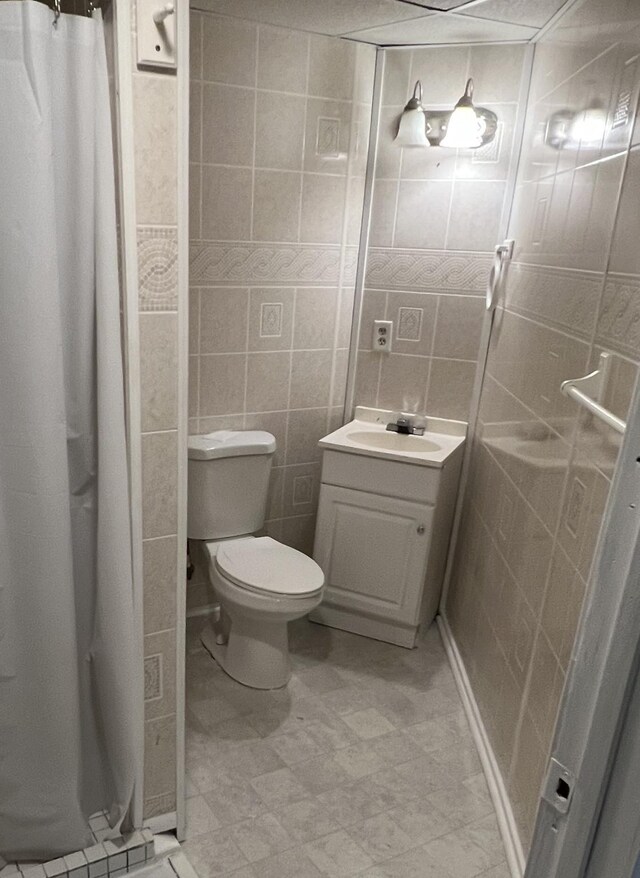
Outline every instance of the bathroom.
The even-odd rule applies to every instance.
[[[14,86],[2,90],[3,192],[11,193],[0,226],[3,290],[30,284],[23,311],[3,309],[0,463],[3,516],[0,604],[13,624],[0,629],[0,741],[9,741],[0,774],[0,878],[96,878],[138,869],[153,856],[183,877],[326,876],[475,878],[631,875],[638,856],[632,794],[634,722],[638,610],[633,589],[636,528],[640,279],[638,189],[640,185],[640,10],[634,0],[419,0],[236,0],[56,2],[1,0],[0,62]],[[80,597],[78,571],[60,575],[64,612],[52,616],[45,602],[51,547],[69,538],[23,499],[44,490],[34,475],[70,466],[69,493],[85,496],[76,452],[18,466],[15,450],[59,423],[44,403],[66,385],[68,435],[91,429],[78,417],[76,400],[100,399],[96,447],[118,450],[94,464],[108,489],[83,507],[117,511],[99,548],[95,605]],[[105,351],[93,372],[72,340],[92,332],[92,316],[39,299],[53,269],[34,248],[55,239],[89,258],[70,282],[61,258],[56,288],[82,284],[108,248],[108,271],[96,274],[96,351]],[[73,202],[78,168],[115,211],[90,218]],[[69,690],[64,673],[88,647],[99,673],[78,672],[80,698]],[[23,351],[9,341],[45,312],[52,337],[36,332]],[[46,213],[41,195],[62,166],[56,185],[70,200]],[[56,330],[72,367],[63,380],[53,368]],[[52,153],[38,119],[47,100],[55,134]],[[38,784],[49,804],[46,832],[38,818]],[[35,665],[15,641],[43,645]],[[27,582],[34,594],[21,604],[14,581]],[[80,54],[65,74],[62,60]]]

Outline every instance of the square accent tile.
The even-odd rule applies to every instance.
[[[155,654],[144,658],[144,700],[149,701],[161,699],[163,694],[163,658],[162,654]]]
[[[302,475],[294,478],[293,483],[293,505],[304,505],[310,503],[313,497],[313,489],[314,483],[313,476],[309,475]]]
[[[316,153],[319,156],[333,158],[338,158],[340,154],[339,146],[340,142],[340,118],[335,118],[319,117],[317,122]]]
[[[260,333],[260,337],[280,337],[282,333],[283,303],[270,303],[264,302],[261,306]]]
[[[399,318],[396,336],[398,340],[405,341],[420,341],[422,332],[423,308],[399,307]]]

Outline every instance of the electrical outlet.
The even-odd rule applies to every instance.
[[[392,346],[393,322],[386,320],[374,320],[373,325],[373,330],[372,349],[381,353],[390,353]]]

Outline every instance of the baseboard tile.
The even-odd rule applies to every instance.
[[[526,861],[508,793],[478,707],[464,663],[447,620],[443,615],[437,615],[437,621],[439,629],[478,752],[495,810],[506,853],[507,861],[513,878],[523,878]]]

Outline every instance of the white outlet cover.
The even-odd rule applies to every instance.
[[[372,350],[381,353],[390,353],[392,347],[393,321],[385,320],[373,320]]]

